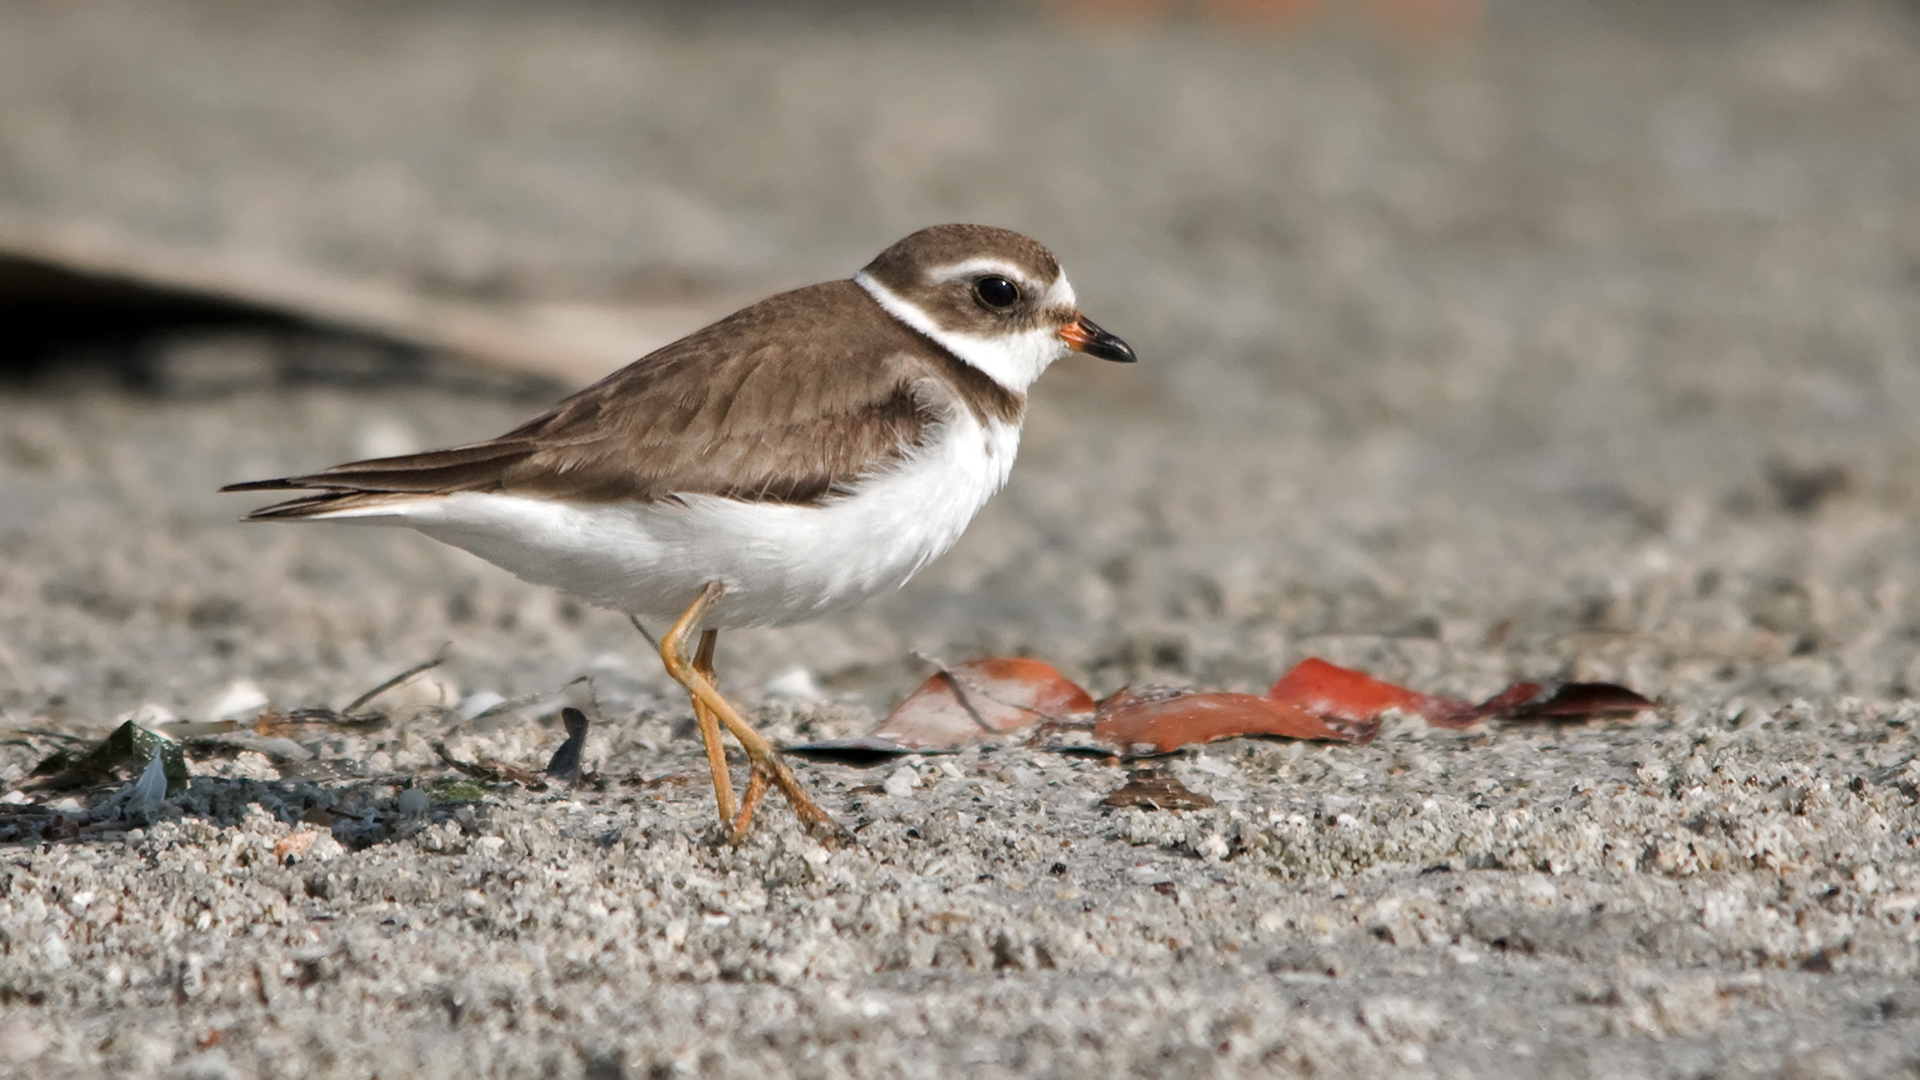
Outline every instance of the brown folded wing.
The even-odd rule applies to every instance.
[[[312,493],[254,512],[252,518],[306,517],[407,495],[495,492],[568,500],[650,502],[698,492],[749,501],[817,504],[914,451],[952,407],[1016,420],[1024,403],[886,314],[855,283],[835,282],[786,293],[761,302],[631,364],[512,432],[486,442],[410,455],[349,463],[304,476],[232,485],[225,490],[304,490]]]

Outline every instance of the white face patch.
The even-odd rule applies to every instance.
[[[1071,351],[1067,343],[1052,329],[1043,326],[1013,334],[987,335],[960,333],[941,328],[921,310],[861,271],[852,279],[868,292],[885,310],[985,374],[1007,390],[1022,394],[1053,363]],[[955,275],[978,263],[991,263],[991,268],[970,270],[968,276],[982,272],[1000,272],[1016,281],[1023,280],[996,260],[970,260],[951,269]],[[1056,295],[1064,297],[1066,307],[1074,306],[1074,295],[1063,274],[1046,291],[1050,307]]]

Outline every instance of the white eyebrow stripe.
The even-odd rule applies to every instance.
[[[1008,262],[990,257],[978,257],[957,263],[934,268],[929,273],[935,281],[951,281],[969,278],[984,273],[995,273],[1022,284],[1031,289],[1036,285],[1021,269]],[[1047,286],[1041,306],[1077,309],[1077,297],[1065,274],[1061,273]]]
[[[1018,282],[1030,282],[1030,278],[1017,267],[1002,260],[989,257],[978,257],[957,263],[933,268],[929,276],[935,280],[947,281],[970,277],[987,272],[996,273]]]

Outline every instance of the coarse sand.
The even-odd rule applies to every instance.
[[[878,765],[795,764],[857,842],[826,850],[771,801],[743,846],[721,847],[689,709],[631,626],[415,536],[341,527],[243,526],[223,483],[498,434],[558,392],[318,334],[242,326],[78,350],[0,390],[0,792],[21,789],[38,761],[133,718],[155,726],[345,705],[392,674],[440,654],[446,663],[371,701],[384,725],[292,724],[190,740],[192,787],[147,813],[106,785],[0,799],[0,1074],[40,1077],[903,1076],[1884,1077],[1920,1075],[1920,138],[1920,30],[1902,5],[1688,7],[1692,15],[1497,4],[1479,37],[1428,52],[1344,25],[1273,39],[1192,22],[1084,30],[1004,11],[977,24],[877,12],[703,16],[606,6],[146,4],[15,4],[0,11],[0,219],[103,226],[224,258],[279,260],[429,295],[601,297],[665,288],[760,291],[850,272],[887,242],[933,220],[983,220],[1027,230],[1061,253],[1089,315],[1136,346],[1135,370],[1070,359],[1038,385],[1016,476],[951,554],[896,596],[810,627],[727,635],[721,678],[778,743],[861,733],[926,674],[925,656],[1037,655],[1101,694],[1138,682],[1256,691],[1308,655],[1428,691],[1481,698],[1516,678],[1614,679],[1662,700],[1641,720],[1438,731],[1398,719],[1370,746],[1229,740],[1159,763],[1215,807],[1175,812],[1105,807],[1122,767],[1005,744]],[[560,742],[563,704],[591,715],[586,781],[541,789],[462,778],[442,757],[538,770]]]

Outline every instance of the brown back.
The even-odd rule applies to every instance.
[[[961,407],[981,418],[1018,422],[1025,401],[887,314],[856,283],[839,280],[771,297],[644,357],[503,436],[481,443],[418,454],[343,464],[315,474],[232,486],[229,490],[312,490],[318,493],[257,511],[252,517],[301,517],[396,495],[485,491],[574,500],[650,502],[698,492],[748,501],[811,504],[830,498],[923,445],[932,428]]]

